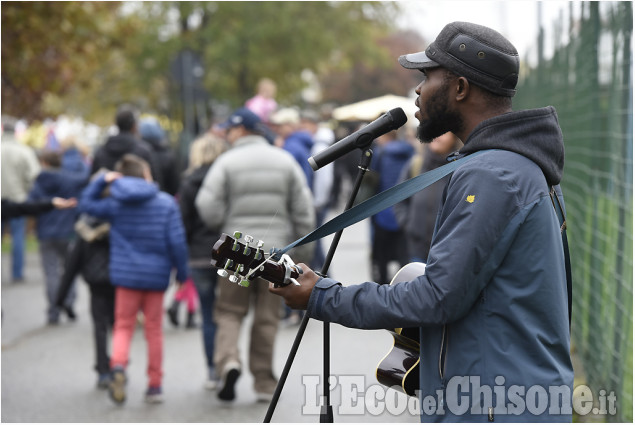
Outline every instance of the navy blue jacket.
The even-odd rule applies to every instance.
[[[188,253],[183,224],[179,208],[174,198],[165,192],[160,192],[156,184],[134,177],[123,177],[116,180],[110,185],[110,196],[102,198],[101,195],[106,185],[103,175],[95,179],[83,192],[79,204],[79,210],[111,222],[110,237],[110,278],[113,285],[133,289],[163,291],[169,286],[171,270],[176,267],[176,279],[181,282],[185,281],[188,275],[187,264]]]
[[[373,162],[370,167],[379,173],[379,192],[386,190],[394,186],[398,181],[402,170],[414,154],[414,148],[411,144],[404,140],[394,140],[378,148],[373,157]],[[384,229],[391,231],[396,231],[400,228],[395,216],[393,206],[376,214],[372,219],[374,223]]]
[[[550,186],[560,183],[564,163],[564,147],[555,109],[548,108],[509,113],[482,122],[471,133],[460,152],[464,154],[482,150],[489,150],[459,167],[449,180],[438,215],[425,273],[412,281],[390,286],[370,282],[346,287],[331,279],[321,279],[312,292],[307,311],[310,317],[363,329],[419,327],[421,340],[420,399],[443,399],[442,409],[421,413],[422,421],[486,422],[491,408],[496,422],[570,422],[573,373],[571,362],[566,280],[563,249],[558,220],[549,195]],[[491,396],[480,407],[474,389],[489,388]],[[561,405],[551,403],[552,396],[561,399]]]
[[[53,197],[70,198],[79,197],[82,191],[87,184],[89,179],[88,171],[80,172],[75,172],[61,168],[57,169],[45,169],[38,175],[30,192],[28,198],[29,201],[50,201]],[[38,216],[37,220],[36,231],[39,240],[56,239],[72,239],[75,235],[74,224],[78,215],[77,207],[69,209],[55,209]]]
[[[300,165],[306,177],[308,186],[312,189],[313,171],[307,159],[311,156],[311,149],[313,145],[313,140],[311,134],[306,131],[297,131],[286,137],[283,149],[292,154],[293,156]]]

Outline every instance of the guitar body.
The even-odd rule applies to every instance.
[[[397,328],[389,332],[393,337],[393,347],[380,362],[377,367],[376,376],[379,383],[388,387],[399,389],[408,395],[412,396],[416,396],[415,391],[419,389],[419,373],[420,351],[419,328]],[[417,277],[424,274],[426,265],[423,263],[410,263],[405,266],[395,275],[390,284],[395,285],[401,282],[411,281]]]

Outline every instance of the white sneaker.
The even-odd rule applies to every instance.
[[[204,384],[205,389],[210,390],[214,390],[218,388],[219,384],[219,379],[216,374],[214,367],[210,367],[208,372],[208,376]]]
[[[274,393],[262,392],[257,392],[256,394],[258,403],[259,402],[271,402],[273,399]]]

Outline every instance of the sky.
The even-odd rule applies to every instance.
[[[549,34],[553,23],[562,9],[568,17],[569,1],[555,0],[538,1],[534,0],[514,0],[496,1],[474,0],[401,0],[400,3],[405,12],[402,16],[399,25],[404,28],[414,29],[420,32],[428,44],[432,42],[436,36],[446,24],[455,21],[467,21],[487,26],[499,31],[515,45],[519,53],[520,57],[524,59],[528,55],[535,55],[535,45],[538,29],[538,15],[539,3],[542,10],[540,20],[545,27],[546,34],[545,41],[550,43]],[[574,1],[574,9],[578,11],[581,1]]]

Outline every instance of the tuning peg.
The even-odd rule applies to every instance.
[[[227,269],[230,269],[233,265],[234,264],[233,260],[229,259],[227,259],[225,263],[224,268],[222,269],[217,270],[217,274],[220,276],[225,278],[228,277],[229,273],[228,273]]]
[[[257,249],[254,255],[254,260],[259,261],[261,260],[263,256],[262,254],[262,250],[258,249]]]
[[[247,243],[251,243],[254,239],[253,237],[249,235],[245,235],[244,239]]]
[[[239,285],[240,284],[243,287],[249,287],[250,285],[250,283],[248,279],[244,278],[240,281]]]
[[[234,242],[232,246],[232,251],[236,252],[237,251],[239,250],[239,244],[238,240],[242,237],[242,232],[238,231],[235,231],[234,234],[234,238],[235,238]]]
[[[235,274],[230,276],[229,277],[230,282],[234,283],[238,283],[240,281],[240,277],[239,279],[238,275]]]
[[[262,248],[263,245],[264,247],[264,241],[260,240],[257,243],[257,248],[260,248],[258,249]]]

